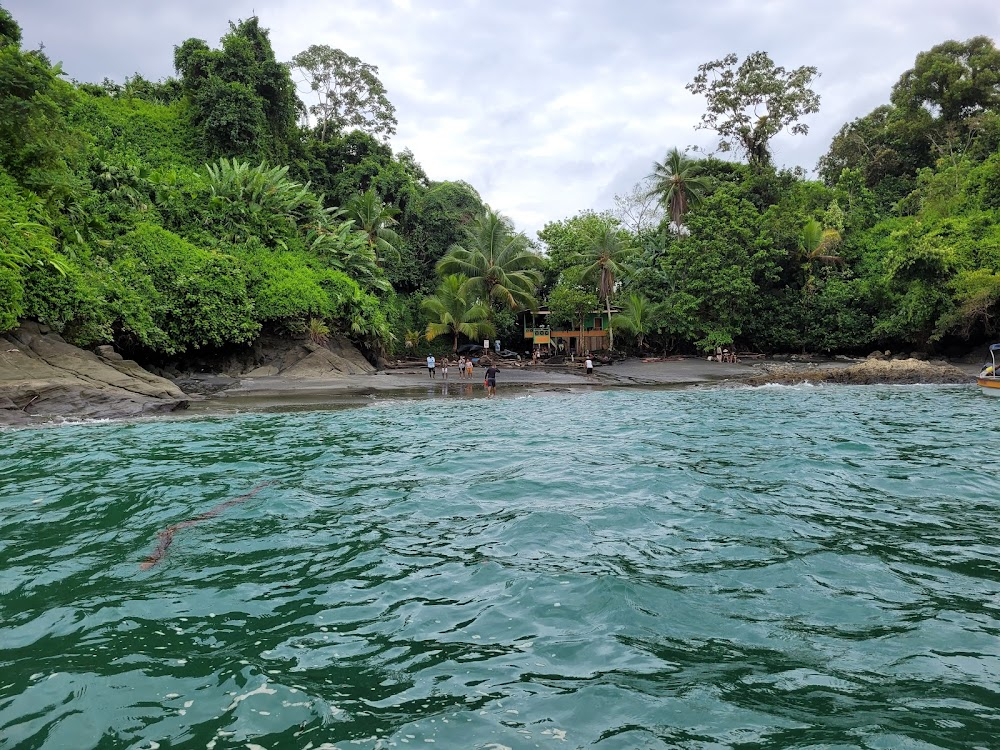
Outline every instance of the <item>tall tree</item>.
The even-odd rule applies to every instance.
[[[388,99],[385,88],[378,77],[378,68],[340,50],[324,45],[313,45],[292,58],[291,66],[297,71],[317,96],[317,103],[309,106],[309,113],[316,118],[321,140],[326,140],[328,133],[341,134],[357,129],[378,137],[386,139],[396,132],[395,108]]]
[[[470,226],[463,245],[454,244],[436,266],[439,274],[461,273],[467,276],[469,289],[480,294],[482,298],[511,309],[526,308],[534,305],[534,292],[542,277],[538,268],[539,258],[530,251],[528,240],[523,234],[515,232],[507,219],[487,206]]]
[[[914,112],[906,115],[893,105],[881,105],[868,114],[842,126],[832,140],[828,151],[819,161],[817,167],[821,177],[829,185],[835,185],[844,169],[859,169],[867,186],[872,187],[887,178],[912,177],[918,169],[933,164],[927,134],[931,125],[931,116],[926,112]],[[913,188],[912,179],[906,181],[907,192]]]
[[[809,126],[797,121],[804,116],[818,111],[820,98],[809,86],[817,74],[817,68],[805,65],[791,71],[775,65],[767,53],[759,51],[750,54],[737,68],[738,56],[734,54],[700,65],[693,81],[685,86],[690,92],[706,96],[707,108],[698,127],[715,130],[720,136],[719,151],[741,150],[753,166],[763,166],[771,163],[770,140],[786,127],[794,134],[806,134]]]
[[[963,42],[950,40],[918,54],[913,68],[904,73],[892,90],[891,100],[896,106],[909,111],[922,107],[944,122],[957,123],[988,110],[996,110],[1000,105],[1000,51],[989,37],[978,36]]]
[[[203,40],[189,39],[175,48],[174,61],[184,91],[192,102],[195,122],[201,128],[207,151],[213,156],[267,158],[283,162],[287,161],[294,134],[296,116],[301,107],[288,69],[276,60],[266,29],[260,27],[258,18],[254,16],[247,20],[230,24],[230,32],[221,39],[221,50],[212,50]]]
[[[471,340],[478,340],[486,336],[492,337],[495,329],[490,321],[490,309],[479,300],[471,301],[468,292],[467,278],[459,274],[452,274],[444,277],[436,293],[424,299],[422,309],[433,318],[427,325],[426,336],[428,342],[441,335],[451,335],[453,340],[453,351],[457,353],[459,336],[464,336]]]
[[[671,227],[676,232],[680,232],[683,225],[683,217],[690,205],[698,204],[710,187],[710,180],[702,174],[702,166],[698,161],[688,158],[675,147],[668,151],[663,161],[654,163],[653,172],[647,177],[653,182],[647,194],[656,197],[671,217]]]

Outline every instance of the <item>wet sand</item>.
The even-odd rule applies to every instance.
[[[189,412],[213,413],[252,410],[285,410],[331,408],[350,408],[386,399],[455,397],[486,398],[483,368],[477,367],[470,379],[458,378],[456,368],[452,368],[447,381],[439,370],[431,380],[425,368],[416,363],[411,367],[382,371],[369,375],[346,376],[318,379],[275,377],[243,378],[236,387],[191,403]],[[499,366],[497,397],[633,387],[683,387],[730,381],[739,382],[760,372],[759,365],[710,362],[702,359],[687,358],[678,360],[645,363],[637,359],[595,368],[595,374],[588,376],[580,365],[556,366],[504,363]]]
[[[464,398],[486,398],[483,368],[477,367],[470,379],[459,378],[454,367],[445,381],[439,367],[434,379],[419,362],[411,366],[363,375],[305,379],[278,376],[241,379],[237,386],[192,403],[187,413],[229,413],[245,411],[338,409],[355,407],[392,399]],[[767,368],[777,366],[803,370],[841,368],[856,364],[862,360],[779,362],[772,360],[746,360],[735,364],[690,357],[649,363],[636,358],[596,368],[593,375],[588,376],[581,365],[557,366],[503,363],[498,367],[497,398],[623,388],[693,387],[731,383],[738,384],[765,373]],[[973,376],[979,366],[963,366]]]

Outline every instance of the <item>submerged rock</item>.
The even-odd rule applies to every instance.
[[[188,406],[189,397],[172,382],[150,373],[131,360],[126,360],[109,348],[100,356],[68,344],[58,334],[44,333],[38,324],[29,322],[0,337],[0,425],[24,425],[47,419],[83,419],[116,418],[174,411]]]

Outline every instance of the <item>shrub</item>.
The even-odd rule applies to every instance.
[[[162,350],[166,352],[252,341],[260,329],[247,289],[244,274],[231,256],[199,248],[160,226],[142,224],[119,242],[122,253],[114,264],[119,272],[148,277],[150,290],[150,316],[156,326],[166,334],[169,342]]]
[[[0,265],[0,333],[16,328],[19,320],[24,313],[24,291],[20,274],[17,269]]]

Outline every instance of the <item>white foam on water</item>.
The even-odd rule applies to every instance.
[[[235,709],[238,704],[254,695],[260,694],[267,695],[272,695],[278,692],[274,689],[268,688],[266,682],[248,693],[237,695],[234,699],[232,703],[228,706],[227,710]]]

